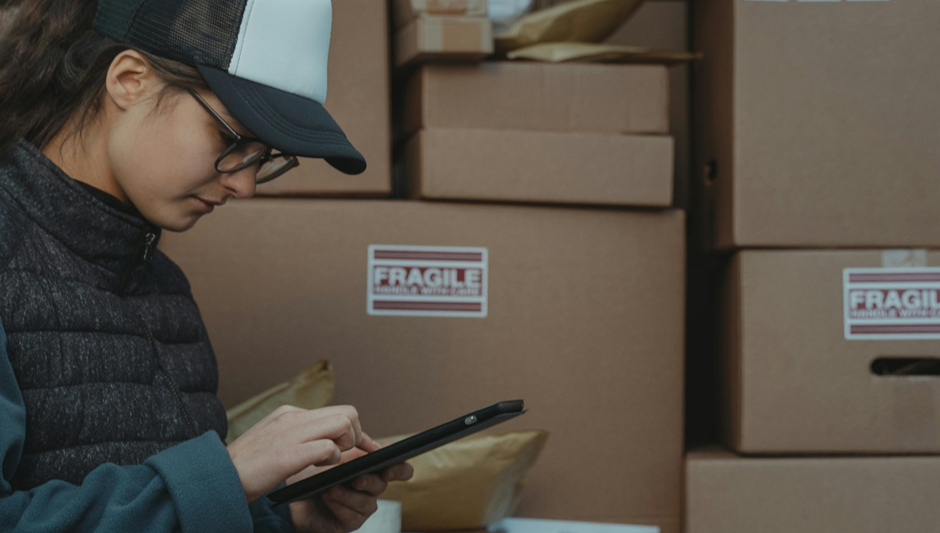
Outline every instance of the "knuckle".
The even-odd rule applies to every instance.
[[[276,408],[272,413],[277,416],[282,416],[285,414],[293,412],[299,409],[298,408],[290,405],[285,404]]]

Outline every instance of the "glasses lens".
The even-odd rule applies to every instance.
[[[260,167],[256,179],[257,183],[263,183],[274,179],[282,175],[299,164],[295,157],[283,155],[279,154]]]
[[[219,163],[218,170],[222,172],[233,172],[247,167],[257,162],[264,155],[267,148],[265,144],[255,141],[249,141],[240,144],[223,158]]]

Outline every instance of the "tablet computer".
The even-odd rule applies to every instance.
[[[420,433],[318,474],[292,484],[269,494],[268,498],[277,505],[310,498],[324,492],[334,486],[351,481],[363,475],[377,472],[447,444],[526,413],[523,400],[513,400],[500,402]]]

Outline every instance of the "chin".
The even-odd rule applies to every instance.
[[[168,217],[147,217],[150,222],[163,230],[177,233],[186,231],[194,227],[201,217],[201,215],[180,215]]]
[[[195,226],[198,221],[200,220],[201,216],[197,215],[198,216],[192,216],[186,219],[177,221],[173,224],[168,225],[163,227],[163,229],[168,231],[175,232],[184,232],[190,229]]]

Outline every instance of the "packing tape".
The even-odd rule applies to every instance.
[[[882,252],[882,266],[885,268],[922,268],[928,266],[927,259],[927,249],[889,249]]]

